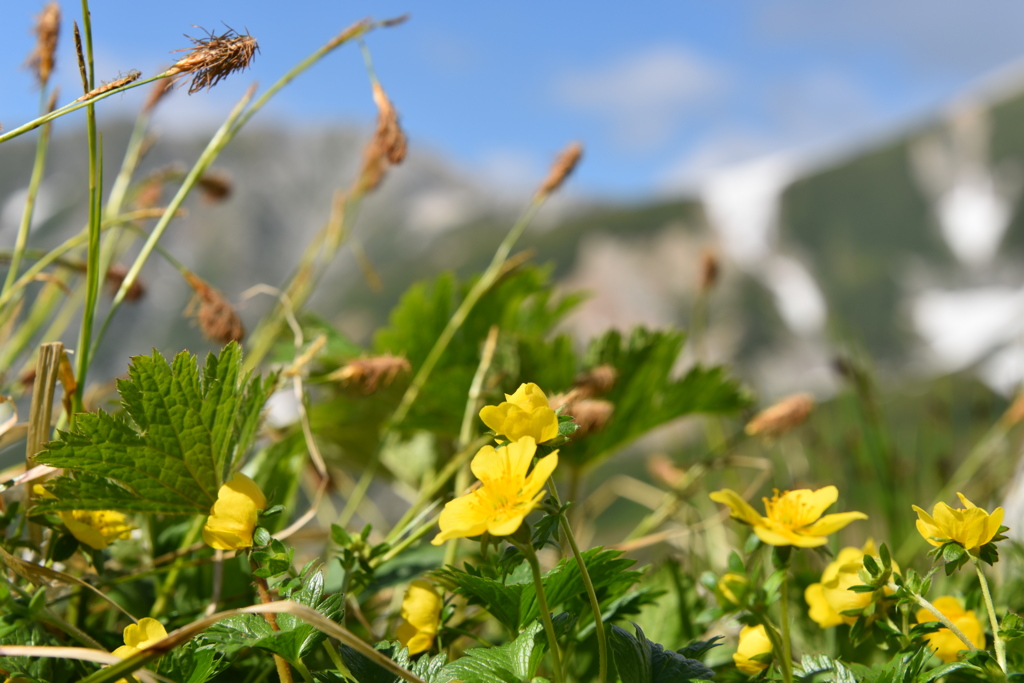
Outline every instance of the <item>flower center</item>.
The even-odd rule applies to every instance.
[[[766,517],[772,521],[787,528],[795,530],[802,528],[814,522],[815,518],[813,511],[803,496],[797,495],[793,492],[787,491],[780,495],[776,488],[775,493],[771,499],[763,498],[766,511]]]

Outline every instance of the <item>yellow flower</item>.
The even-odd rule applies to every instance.
[[[118,647],[112,654],[121,658],[126,659],[151,646],[168,635],[161,623],[156,619],[145,617],[136,624],[131,624],[124,629],[123,636],[125,645]]]
[[[234,550],[250,547],[258,516],[258,511],[266,508],[267,501],[264,494],[253,480],[237,471],[230,481],[221,486],[202,533],[204,542],[215,549]]]
[[[934,600],[932,604],[977,647],[981,649],[985,647],[985,635],[981,624],[973,611],[965,611],[962,604],[957,598],[950,596],[945,596]],[[946,663],[956,661],[959,652],[970,649],[946,627],[925,636],[930,646],[936,649],[936,655]],[[932,613],[922,608],[916,613],[917,623],[938,622]]]
[[[754,675],[768,668],[768,664],[763,662],[752,659],[754,656],[772,652],[772,644],[767,635],[764,625],[744,626],[740,631],[737,649],[733,656],[736,667],[742,672],[749,675]]]
[[[781,494],[777,490],[771,499],[763,498],[767,516],[761,516],[737,493],[729,489],[723,489],[710,494],[712,500],[729,506],[732,517],[752,526],[755,533],[762,542],[775,546],[817,547],[826,544],[827,536],[843,528],[853,521],[868,518],[862,512],[849,512],[826,515],[822,518],[822,513],[838,499],[838,489],[834,486],[828,486],[814,491],[807,489],[786,491]]]
[[[58,513],[69,532],[80,542],[94,549],[99,550],[105,549],[115,540],[123,540],[129,538],[131,530],[135,528],[127,520],[126,516],[122,513],[110,510],[75,510],[73,511],[62,511]],[[33,492],[39,497],[52,499],[57,497],[48,491],[41,485],[37,484],[33,488]]]
[[[828,565],[823,572],[820,583],[811,584],[805,591],[805,599],[809,606],[809,617],[822,628],[829,628],[843,623],[853,624],[857,617],[841,615],[842,612],[855,609],[862,610],[870,604],[875,597],[873,593],[849,591],[851,586],[861,585],[865,582],[860,578],[859,573],[864,566],[864,556],[875,556],[877,552],[873,541],[868,540],[862,548],[848,547],[841,550],[835,560]]]
[[[917,506],[912,506],[919,518],[916,523],[919,532],[932,546],[942,546],[944,541],[955,541],[969,551],[973,551],[990,542],[998,532],[1003,520],[1004,510],[1000,507],[995,509],[991,514],[973,504],[961,493],[956,493],[966,509],[955,509],[942,502],[935,504],[931,516]]]
[[[430,649],[438,633],[441,611],[443,602],[435,587],[429,581],[417,580],[412,582],[404,597],[401,608],[401,616],[404,621],[398,628],[396,635],[402,645],[408,647],[410,656]]]
[[[486,406],[480,411],[479,415],[483,422],[497,434],[506,436],[510,441],[516,441],[525,436],[531,436],[538,444],[554,439],[558,434],[558,420],[555,411],[550,408],[547,397],[541,389],[534,383],[521,384],[513,395],[505,395],[507,400],[497,406]]]
[[[531,472],[526,474],[536,451],[536,442],[531,436],[525,436],[498,449],[486,445],[478,451],[471,464],[472,471],[481,482],[482,486],[447,503],[439,518],[440,533],[431,541],[436,546],[452,538],[478,536],[486,531],[495,536],[506,536],[516,532],[524,518],[544,497],[542,489],[559,461],[556,451],[539,460]]]
[[[740,574],[729,572],[722,575],[717,584],[717,588],[722,597],[728,602],[737,606],[741,604],[741,599],[737,597],[736,592],[745,593],[749,584],[746,577]]]

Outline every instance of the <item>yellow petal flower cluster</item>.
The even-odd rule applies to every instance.
[[[151,646],[166,637],[167,633],[163,625],[156,619],[146,617],[139,620],[138,624],[132,624],[126,627],[123,633],[124,645],[117,648],[112,654],[121,658],[126,659]]]
[[[486,531],[495,536],[507,536],[518,530],[524,518],[544,497],[543,487],[558,463],[557,450],[540,459],[532,471],[528,471],[536,450],[536,442],[532,436],[525,436],[500,448],[485,446],[478,451],[471,464],[472,473],[482,482],[480,487],[447,503],[439,518],[440,533],[431,541],[435,546],[453,538],[478,536]]]
[[[485,406],[479,413],[481,420],[498,435],[502,435],[514,442],[526,436],[531,436],[538,444],[554,439],[558,434],[558,420],[555,411],[550,408],[548,400],[543,391],[534,383],[521,384],[513,395],[506,394],[506,401],[496,406]]]
[[[70,533],[80,542],[94,549],[99,550],[106,549],[114,540],[123,540],[129,538],[131,530],[135,528],[122,513],[110,510],[75,510],[73,511],[62,511],[58,514]],[[33,487],[33,492],[39,497],[52,499],[57,497],[38,484]]]
[[[933,601],[933,605],[979,649],[985,648],[985,637],[982,625],[973,611],[965,611],[961,601],[952,596],[943,596]],[[969,650],[966,645],[946,627],[925,636],[929,645],[936,649],[936,655],[946,663],[957,661],[959,651]],[[922,608],[916,614],[917,623],[938,622],[932,613]]]
[[[404,621],[397,629],[396,635],[401,644],[409,649],[409,655],[421,653],[431,648],[439,630],[441,609],[443,605],[442,599],[434,585],[424,580],[417,580],[412,582],[404,597],[401,608],[401,616]]]
[[[732,517],[752,526],[755,533],[762,542],[775,546],[817,547],[825,544],[829,535],[843,528],[853,521],[868,518],[862,512],[851,512],[822,515],[838,498],[838,489],[834,486],[828,486],[817,490],[801,489],[779,493],[777,489],[773,497],[763,499],[766,513],[763,517],[755,510],[737,493],[729,489],[723,489],[709,494],[712,500],[729,506]]]
[[[991,541],[998,532],[1003,520],[1004,512],[1002,507],[996,508],[991,514],[975,505],[961,493],[956,494],[964,505],[964,509],[953,508],[942,502],[936,504],[931,515],[917,506],[912,506],[919,518],[916,523],[919,532],[932,546],[941,546],[946,541],[955,541],[969,551],[974,551]]]
[[[755,626],[744,626],[740,631],[737,649],[733,656],[734,663],[739,670],[748,675],[755,675],[766,669],[769,664],[751,659],[755,656],[772,652],[772,644],[767,635],[764,624]]]
[[[226,550],[236,550],[250,547],[253,543],[253,535],[256,525],[259,511],[266,508],[267,500],[260,488],[252,479],[236,471],[231,480],[219,488],[217,500],[212,507],[202,533],[204,542],[212,548]]]
[[[819,583],[810,584],[805,591],[805,599],[809,607],[809,617],[824,629],[844,623],[853,624],[857,618],[853,616],[845,616],[840,613],[849,610],[862,610],[868,606],[876,596],[872,593],[862,593],[849,590],[853,586],[864,584],[858,573],[864,568],[864,556],[877,556],[877,550],[873,541],[868,540],[862,548],[848,547],[841,550],[834,561],[829,564],[823,572]],[[894,571],[898,571],[898,567],[894,567]]]

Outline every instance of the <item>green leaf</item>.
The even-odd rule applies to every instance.
[[[380,641],[373,647],[380,652],[393,660],[400,666],[420,677],[428,683],[436,683],[442,679],[438,676],[448,659],[443,652],[432,657],[424,655],[414,659],[408,654],[408,650],[397,641]],[[357,651],[343,644],[340,649],[342,659],[358,683],[403,683],[402,679],[392,673],[387,671]],[[328,680],[341,682],[350,680],[339,676]]]
[[[480,605],[504,626],[511,635],[519,632],[522,596],[527,584],[506,585],[494,579],[473,575],[451,567],[435,570],[432,575],[449,590],[467,598],[470,604]]]
[[[496,680],[505,683],[528,683],[534,676],[538,665],[548,645],[542,623],[538,620],[526,627],[516,639],[499,647],[487,648],[473,648],[466,651],[462,657],[444,667],[436,680],[440,683],[448,683],[452,681],[461,681],[465,683],[491,683]],[[572,625],[573,619],[565,612],[553,618],[556,634],[561,635]]]
[[[750,403],[749,395],[719,367],[694,367],[680,378],[676,378],[674,370],[685,340],[685,333],[674,331],[651,331],[637,327],[626,340],[618,331],[612,331],[593,343],[587,353],[585,367],[609,365],[615,368],[618,379],[609,393],[602,397],[614,404],[614,412],[603,430],[562,448],[560,457],[577,465],[592,465],[655,427],[692,413],[731,414],[741,409]]]
[[[794,675],[802,679],[812,679],[819,674],[827,674],[825,679],[830,683],[859,683],[856,675],[844,664],[825,655],[805,655],[802,659],[800,666],[794,669]]]
[[[74,472],[76,478],[60,477],[47,484],[57,499],[39,501],[36,510],[113,510],[175,514],[207,514],[216,497],[218,489],[255,437],[261,411],[274,383],[273,377],[262,380],[249,374],[241,377],[241,350],[232,342],[217,356],[209,354],[201,378],[195,357],[181,351],[169,365],[160,354],[133,357],[128,380],[119,380],[118,387],[129,420],[102,412],[78,415],[73,431],[63,432],[36,457],[39,462]]]
[[[615,666],[623,683],[679,683],[696,679],[712,679],[714,672],[696,659],[690,659],[679,653],[665,649],[660,645],[648,640],[639,626],[634,623],[636,637],[624,629],[615,625],[611,627],[610,640],[614,657]]]

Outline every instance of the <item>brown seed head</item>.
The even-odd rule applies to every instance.
[[[127,266],[121,264],[114,264],[108,268],[105,279],[111,298],[115,295],[120,288],[128,272]],[[133,302],[141,298],[146,292],[146,288],[143,282],[137,277],[134,282],[130,285],[125,296],[125,301]]]
[[[351,362],[328,375],[328,379],[338,381],[346,385],[359,386],[366,395],[373,393],[381,386],[388,386],[396,379],[399,374],[409,372],[412,368],[405,357],[386,355],[358,359]]]
[[[104,84],[90,91],[84,95],[76,99],[76,102],[85,101],[96,97],[102,94],[131,83],[139,79],[142,73],[137,70],[131,70],[127,76],[119,78],[109,83]]]
[[[48,83],[54,67],[54,57],[59,34],[60,20],[60,8],[58,2],[54,1],[47,4],[37,18],[35,29],[37,40],[34,48],[28,59],[29,68],[35,71],[38,83],[42,89]]]
[[[614,404],[608,401],[600,399],[583,399],[577,401],[570,406],[567,411],[573,418],[579,428],[574,434],[574,438],[582,437],[592,433],[600,431],[604,428],[614,412]]]
[[[186,279],[195,292],[195,296],[186,311],[185,315],[194,315],[197,319],[201,330],[206,338],[217,343],[226,344],[231,341],[241,342],[245,335],[245,330],[237,313],[232,305],[224,298],[222,294],[193,273],[185,272]]]
[[[814,408],[814,400],[810,394],[800,393],[785,398],[757,414],[745,427],[745,432],[750,436],[759,435],[771,438],[787,433],[804,422]]]
[[[710,249],[706,249],[701,256],[699,290],[701,294],[706,293],[712,289],[717,282],[720,274],[720,267],[718,258],[716,253]]]
[[[194,74],[188,92],[193,94],[203,89],[212,88],[233,72],[243,70],[249,66],[259,48],[256,40],[248,34],[238,34],[230,27],[223,35],[216,35],[211,32],[204,38],[194,38],[186,35],[193,43],[193,47],[176,50],[189,52],[186,56],[177,61],[168,71],[168,75],[183,74]]]
[[[233,190],[233,184],[231,178],[227,173],[219,171],[213,171],[203,174],[198,181],[199,188],[202,193],[205,200],[209,203],[218,203],[227,199],[231,194]]]
[[[679,468],[663,453],[651,454],[647,461],[647,469],[654,479],[658,480],[665,484],[671,488],[675,488],[686,476],[685,472]]]
[[[373,137],[364,151],[363,164],[357,186],[361,192],[369,192],[377,187],[390,166],[399,164],[404,160],[407,149],[407,139],[399,124],[397,112],[379,83],[373,82],[373,99],[378,108],[377,126]]]
[[[582,155],[583,147],[579,142],[572,142],[557,157],[547,177],[541,185],[537,193],[537,197],[549,195],[559,188],[578,163]]]
[[[1024,420],[1024,393],[1019,393],[1000,419],[1007,428],[1012,427]]]
[[[604,364],[593,368],[577,376],[574,381],[576,393],[581,398],[590,398],[608,393],[614,385],[617,379],[617,371],[612,365]]]

